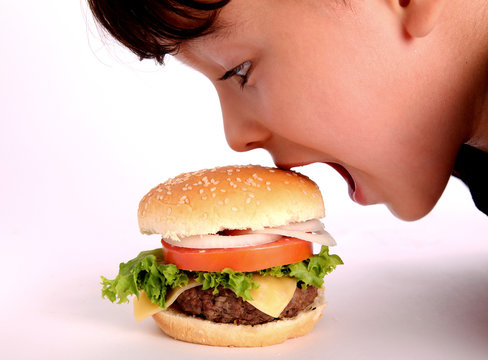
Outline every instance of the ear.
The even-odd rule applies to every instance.
[[[422,37],[426,36],[434,29],[438,22],[440,16],[445,4],[445,0],[398,0],[403,13],[403,25],[406,32],[413,37]]]

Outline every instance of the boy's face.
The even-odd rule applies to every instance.
[[[269,151],[277,165],[286,168],[317,162],[332,164],[349,181],[351,197],[360,204],[384,203],[399,217],[408,220],[420,218],[430,211],[440,196],[449,178],[458,147],[461,128],[456,127],[459,110],[452,105],[449,97],[456,96],[452,86],[442,86],[455,79],[443,79],[443,63],[438,64],[437,51],[427,38],[418,41],[406,38],[397,15],[386,1],[352,2],[352,10],[333,1],[233,0],[221,13],[219,20],[227,25],[224,31],[185,44],[177,57],[204,74],[213,82],[220,98],[227,141],[234,150],[243,151],[261,147]]]

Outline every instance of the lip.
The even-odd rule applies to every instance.
[[[348,192],[351,199],[355,202],[362,205],[367,205],[367,201],[363,196],[358,185],[351,174],[347,171],[345,167],[337,163],[331,162],[324,162],[333,168],[342,176],[348,185]],[[281,163],[276,165],[280,168],[288,170],[292,168],[297,167],[304,166],[310,164],[310,162],[305,162],[301,163]]]
[[[341,165],[337,163],[327,162],[327,164],[336,170],[344,179],[347,182],[349,190],[349,195],[351,199],[357,203],[362,204],[366,203],[365,202],[360,192],[356,182],[352,176],[346,169],[346,168]]]
[[[305,166],[311,164],[311,162],[303,162],[289,163],[285,163],[275,162],[275,164],[278,168],[286,170],[289,170],[296,167],[300,167]]]

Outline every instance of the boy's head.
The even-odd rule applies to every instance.
[[[90,0],[92,8],[102,24],[118,39],[143,58],[151,57],[161,61],[165,53],[171,53],[208,77],[214,85],[220,98],[227,141],[236,151],[245,151],[260,147],[269,151],[277,165],[286,168],[317,162],[329,163],[342,174],[349,183],[351,197],[360,204],[384,203],[400,218],[411,220],[422,217],[430,211],[441,195],[450,176],[458,149],[472,134],[467,120],[478,98],[471,96],[482,83],[478,78],[466,85],[466,78],[474,76],[476,59],[468,64],[460,54],[471,53],[470,43],[461,41],[460,32],[471,30],[461,21],[454,27],[442,20],[442,9],[462,1],[442,2],[434,0],[411,1],[375,0],[369,1],[309,0],[244,0],[220,1],[133,1],[134,5],[122,15],[108,16],[109,11],[100,6],[111,1]],[[124,7],[115,1],[109,8],[122,11]]]

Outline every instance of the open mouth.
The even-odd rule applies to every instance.
[[[349,195],[352,200],[358,203],[363,204],[364,200],[359,190],[356,185],[355,181],[351,174],[347,171],[345,167],[337,163],[331,162],[324,162],[328,165],[335,169],[344,179],[347,182]],[[295,163],[291,164],[276,164],[280,168],[288,170],[295,167],[307,165],[310,163]]]
[[[344,179],[348,184],[349,188],[349,194],[353,199],[353,196],[356,190],[356,185],[354,180],[350,173],[341,165],[336,163],[330,163],[328,162],[327,164],[336,170]]]

